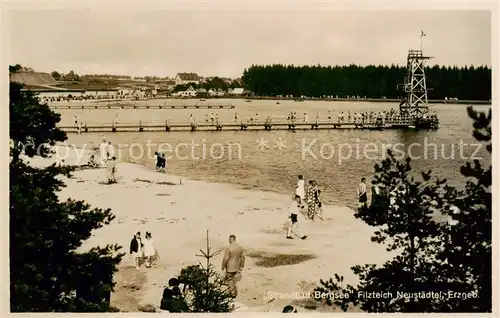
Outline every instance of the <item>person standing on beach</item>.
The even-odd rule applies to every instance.
[[[144,243],[144,255],[146,259],[146,267],[149,268],[151,267],[153,260],[153,258],[158,257],[158,254],[153,241],[152,236],[150,232],[146,232]]]
[[[155,152],[155,167],[157,172],[160,172],[161,170],[161,153],[157,152]]]
[[[111,142],[112,141],[108,141],[107,154],[107,160],[109,160],[113,157],[115,157],[115,150]]]
[[[300,197],[300,203],[303,209],[303,204],[305,197],[305,187],[304,180],[302,175],[299,175],[298,177],[298,181],[296,187],[296,192],[295,190],[296,195]]]
[[[311,216],[311,219],[314,221],[315,216],[319,213],[318,212],[320,205],[317,203],[321,202],[319,200],[319,191],[317,187],[317,184],[315,180],[312,180],[313,191],[314,197],[314,202],[315,208],[314,212]]]
[[[100,160],[101,166],[105,166],[108,156],[108,144],[105,137],[103,137],[102,140],[102,142],[100,146]]]
[[[113,156],[106,162],[107,166],[106,167],[107,173],[108,183],[116,183],[116,157]]]
[[[164,153],[161,153],[161,167],[160,167],[162,172],[165,172],[167,164],[167,159]]]
[[[140,270],[140,260],[142,257],[142,250],[143,246],[141,238],[141,233],[137,232],[131,241],[130,246],[130,253],[132,256],[134,264],[137,270]]]
[[[316,208],[317,206],[316,201],[316,197],[315,188],[313,182],[313,180],[310,180],[306,195],[307,207],[308,208],[307,217],[312,220],[316,212]]]
[[[245,256],[244,251],[242,247],[236,243],[236,235],[229,235],[229,241],[230,245],[226,248],[222,262],[222,271],[226,271],[226,275],[225,279],[228,286],[232,295],[236,297],[238,293],[237,286],[237,282],[241,280],[241,273],[244,267],[245,261]]]
[[[321,194],[321,190],[318,189],[316,192],[317,205],[317,209],[316,213],[321,220],[323,220],[323,213],[322,204],[320,196]]]
[[[378,197],[380,194],[380,189],[376,182],[372,180],[371,185],[372,183],[371,192],[371,201],[370,205],[373,206],[376,201],[377,201]]]
[[[365,181],[367,180],[363,177],[361,180],[361,182],[358,186],[357,188],[357,192],[359,200],[359,203],[360,207],[365,206],[366,206],[367,200],[367,187]]]
[[[297,236],[304,240],[308,237],[305,235],[301,235],[298,231],[297,227],[298,217],[298,213],[300,212],[301,206],[301,200],[300,196],[296,195],[293,199],[293,200],[290,206],[290,223],[288,224],[286,236],[287,239],[293,239],[293,238],[292,234]]]

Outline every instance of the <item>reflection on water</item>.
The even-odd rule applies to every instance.
[[[98,145],[103,135],[119,147],[122,160],[154,166],[153,154],[161,146],[163,151],[172,156],[168,161],[168,171],[196,179],[239,184],[249,187],[292,194],[295,186],[297,175],[302,174],[307,179],[316,179],[326,202],[352,206],[356,199],[355,187],[362,176],[370,180],[374,165],[384,157],[387,149],[399,150],[399,154],[411,154],[414,158],[412,165],[416,171],[433,170],[434,174],[456,185],[464,184],[458,168],[475,152],[477,147],[463,144],[475,144],[472,134],[472,124],[463,105],[434,105],[432,110],[437,112],[441,123],[440,129],[435,131],[394,130],[378,131],[348,129],[308,131],[230,131],[166,132],[92,133],[77,135],[70,133],[68,142],[89,147]],[[256,115],[263,119],[268,116],[275,118],[285,118],[291,110],[300,115],[307,111],[310,119],[319,111],[322,118],[326,118],[329,109],[334,114],[350,111],[355,112],[382,110],[397,107],[397,103],[329,102],[303,102],[283,101],[279,106],[273,101],[255,101],[246,104],[243,100],[220,100],[221,104],[234,103],[237,109],[212,110],[208,109],[181,110],[177,109],[72,110],[59,110],[62,114],[62,124],[71,124],[76,116],[87,123],[100,124],[111,122],[118,115],[121,123],[132,122],[162,122],[166,119],[177,121],[187,121],[191,113],[199,120],[204,120],[206,114],[217,111],[222,122],[234,121],[235,111],[241,119]],[[484,146],[475,156],[484,156],[486,164],[492,164]],[[200,103],[204,102],[172,100],[169,104]],[[151,101],[153,105],[165,102]],[[206,101],[215,105],[216,100]],[[477,109],[487,110],[488,106]]]

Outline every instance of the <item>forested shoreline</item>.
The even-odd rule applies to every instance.
[[[291,95],[297,97],[304,96],[313,97],[336,96],[344,98],[348,96],[359,96],[369,98],[377,98],[398,99],[404,94],[397,89],[398,84],[403,84],[406,73],[406,67],[393,65],[389,66],[358,66],[354,65],[344,66],[298,66],[274,64],[276,65],[253,65],[244,71],[242,79],[245,88],[258,96],[286,96]],[[457,98],[461,100],[469,100],[486,101],[491,100],[491,69],[484,66],[478,67],[447,67],[438,65],[425,68],[429,99]]]

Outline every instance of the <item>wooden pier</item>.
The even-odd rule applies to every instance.
[[[167,121],[162,124],[157,123],[143,124],[142,122],[134,123],[112,125],[82,125],[80,129],[80,133],[93,132],[125,132],[184,131],[232,131],[239,130],[244,131],[255,130],[292,130],[347,129],[368,129],[373,130],[394,129],[415,128],[415,121],[410,119],[399,119],[379,120],[381,119],[371,122],[363,122],[359,121],[353,122],[345,122],[321,121],[309,123],[303,122],[297,122],[293,123],[288,121],[248,123],[205,123],[176,123]],[[60,129],[69,133],[77,133],[80,128],[74,126],[59,126]]]
[[[166,105],[168,104],[160,105],[150,105],[112,104],[106,105],[48,105],[52,109],[233,109],[236,107],[231,104],[201,105]]]

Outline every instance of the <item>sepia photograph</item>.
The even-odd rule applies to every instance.
[[[10,312],[141,313],[494,313],[494,233],[498,227],[492,217],[492,118],[494,48],[492,24],[497,13],[491,10],[321,10],[313,6],[306,10],[258,7],[193,5],[188,9],[128,10],[94,6],[64,9],[13,8],[4,12],[4,48],[9,77],[9,108],[4,113],[9,136],[8,182],[9,186],[8,242],[5,247],[8,258]]]

